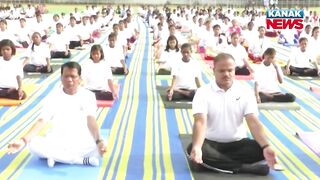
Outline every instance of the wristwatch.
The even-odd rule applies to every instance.
[[[97,145],[101,142],[103,141],[103,140],[99,138],[100,139],[98,139],[95,141]]]

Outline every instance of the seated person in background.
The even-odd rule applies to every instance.
[[[63,30],[63,26],[61,23],[57,23],[56,26],[56,33],[52,34],[48,40],[49,46],[50,44],[51,54],[51,58],[70,58],[71,54],[70,50],[69,49],[69,40],[67,37],[67,36]]]
[[[263,56],[264,58],[261,64],[259,64],[256,70],[255,77],[255,94],[257,102],[257,103],[272,102],[293,102],[295,101],[295,97],[293,94],[289,93],[282,93],[279,87],[278,83],[282,83],[283,81],[283,74],[281,68],[277,64],[275,58],[276,54],[276,50],[273,48],[269,48],[264,52]]]
[[[18,44],[16,41],[16,37],[15,37],[13,32],[9,30],[8,29],[7,21],[5,19],[1,19],[0,22],[0,41],[4,39],[8,39],[12,41],[15,45],[19,45]]]
[[[27,52],[28,53],[26,58],[23,63],[23,70],[26,72],[33,72],[50,73],[53,71],[50,64],[50,50],[47,44],[41,41],[41,37],[40,33],[36,32],[32,34],[32,41],[33,41]]]
[[[113,24],[112,28],[113,30],[113,34],[114,32],[117,36],[117,39],[115,47],[116,46],[120,46],[123,50],[124,57],[125,56],[127,56],[127,42],[125,38],[119,36],[122,34],[119,35],[119,30],[120,32],[119,26],[120,25],[116,23],[114,24]]]
[[[172,36],[169,36],[165,50],[161,54],[160,58],[157,62],[159,63],[158,72],[159,75],[170,75],[173,67],[176,66],[177,62],[181,60],[181,53],[179,52],[178,41],[174,35],[170,35]]]
[[[200,68],[196,61],[191,58],[191,45],[187,43],[186,43],[181,46],[182,60],[177,63],[176,67],[173,68],[171,72],[172,76],[173,76],[171,86],[168,90],[168,100],[171,101],[187,100],[192,101],[193,98],[197,88],[201,87],[200,86],[201,69]]]
[[[308,39],[309,42],[311,38],[311,36],[312,33],[311,32],[312,28],[310,24],[307,24],[302,32],[300,33],[299,38],[300,38],[304,37]]]
[[[39,116],[39,118],[27,132],[20,138],[9,144],[7,153],[12,154],[17,152],[27,145],[31,153],[41,158],[46,158],[48,167],[54,167],[56,161],[57,162],[68,164],[74,164],[95,166],[99,166],[99,159],[106,153],[106,146],[101,138],[98,125],[96,119],[96,108],[97,110],[96,100],[93,93],[88,90],[80,87],[81,79],[81,66],[76,62],[67,62],[61,66],[61,76],[62,88],[55,89],[44,101],[44,105]],[[39,136],[38,133],[48,126],[49,121],[50,123],[50,131],[45,134],[45,136]]]
[[[84,43],[81,37],[81,28],[78,24],[77,26],[76,18],[72,16],[70,18],[70,22],[66,29],[66,32],[68,36],[70,41],[69,44],[69,48],[71,49],[75,49],[77,47],[81,47],[83,44]]]
[[[235,71],[235,60],[230,54],[222,53],[215,57],[214,66],[214,70],[215,80],[208,84],[198,89],[192,103],[192,108],[194,119],[192,143],[188,147],[187,151],[190,156],[191,163],[192,168],[196,169],[200,168],[199,164],[205,164],[212,167],[231,171],[235,174],[240,173],[251,173],[265,175],[269,174],[269,167],[273,168],[276,163],[276,154],[269,145],[261,123],[258,118],[258,110],[253,93],[238,82],[234,81]],[[247,135],[247,131],[243,122],[244,118],[254,139],[249,139]],[[268,165],[256,163],[265,159]]]
[[[278,41],[279,44],[288,45],[297,45],[298,43],[297,31],[296,31],[292,29],[283,29],[285,30],[281,30]]]
[[[16,36],[17,40],[17,42],[21,45],[22,45],[23,48],[27,48],[29,45],[31,38],[31,30],[26,24],[26,19],[22,18],[20,18],[19,20],[20,24],[19,22],[20,25],[16,30],[14,34]]]
[[[270,41],[265,37],[265,34],[266,30],[264,26],[261,26],[258,28],[259,36],[255,37],[253,42],[249,45],[248,53],[249,58],[255,63],[257,62],[261,62],[262,60],[262,55],[266,49],[270,47],[271,45]]]
[[[239,39],[240,38],[238,33],[236,32],[235,32],[231,34],[231,44],[228,46],[227,47],[224,52],[227,53],[231,54],[234,57],[236,65],[236,69],[235,74],[238,75],[250,75],[250,73],[253,73],[253,70],[250,65],[248,61],[248,55],[244,47],[240,44]]]
[[[232,34],[237,33],[239,36],[240,38],[240,34],[242,37],[242,30],[237,19],[232,19],[231,24],[233,24],[229,27],[228,28],[226,34],[228,42],[232,43],[231,42],[231,40],[230,39],[232,35]]]
[[[82,79],[84,80],[85,86],[86,88],[95,93],[96,99],[99,100],[112,100],[117,98],[117,93],[114,89],[114,85],[113,84],[111,68],[104,59],[104,55],[103,50],[101,46],[96,44],[91,47],[90,58],[90,60],[86,62],[83,66],[83,75]]]
[[[203,27],[199,37],[200,38],[199,41],[198,45],[199,47],[200,48],[205,50],[207,47],[212,45],[213,40],[211,40],[214,36],[214,34],[212,26],[212,21],[209,19],[207,19],[204,24],[204,27]]]
[[[225,48],[226,48],[228,44],[227,42],[227,38],[221,33],[221,29],[220,25],[217,24],[213,26],[213,30],[214,34],[212,45],[208,47],[210,49],[211,47],[211,50],[216,52],[220,52]]]
[[[93,43],[94,41],[93,37],[92,36],[93,30],[89,22],[89,17],[87,16],[83,16],[82,19],[82,24],[80,25],[81,31],[80,30],[81,36],[81,38],[85,44]]]
[[[43,21],[43,19],[41,13],[37,12],[36,17],[36,21],[31,24],[31,29],[32,33],[37,32],[39,32],[41,35],[43,41],[46,41],[48,37],[48,27],[47,22]]]
[[[127,75],[129,71],[128,70],[127,66],[124,60],[125,59],[124,57],[123,50],[120,46],[116,46],[117,36],[115,33],[110,33],[108,37],[109,44],[108,44],[104,50],[105,54],[111,55],[107,58],[106,59],[107,61],[111,67],[112,73],[115,74],[122,74]]]
[[[300,38],[299,41],[299,47],[292,50],[289,61],[288,62],[286,66],[286,72],[288,75],[307,76],[318,76],[320,72],[319,66],[318,65],[313,54],[311,53],[309,48],[308,47],[308,42],[307,38]]]
[[[255,42],[255,38],[258,36],[258,32],[257,32],[255,27],[254,29],[254,23],[255,22],[251,21],[247,24],[247,29],[242,31],[242,35],[244,40],[242,44],[245,48],[247,50],[250,46],[251,45]]]
[[[0,41],[0,91],[0,97],[2,98],[6,98],[19,100],[24,99],[26,98],[26,94],[23,90],[23,82],[22,84],[23,72],[22,63],[16,58],[13,56],[16,54],[16,50],[15,46],[12,41],[8,39],[3,39],[5,40]]]

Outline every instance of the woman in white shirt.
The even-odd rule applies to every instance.
[[[16,49],[14,44],[11,40],[7,39],[3,39],[5,40],[0,41],[0,56],[1,54],[0,61],[0,97],[3,98],[7,98],[12,99],[21,100],[26,98],[26,94],[23,90],[23,81],[22,83],[23,74],[22,65],[20,61],[16,58],[14,56],[16,53]]]
[[[48,46],[44,43],[41,41],[41,37],[40,33],[36,32],[32,34],[32,39],[33,43],[29,49],[28,55],[25,60],[23,64],[24,65],[23,70],[26,72],[34,72],[49,73],[53,72],[50,63],[50,50]]]
[[[285,93],[281,92],[281,91],[278,84],[283,82],[283,74],[281,68],[277,64],[275,58],[276,54],[276,50],[273,48],[267,48],[263,55],[264,58],[261,64],[258,65],[256,70],[255,77],[255,94],[257,102],[258,103],[271,102],[269,101],[276,102],[291,102],[295,101],[295,97],[293,94],[289,93]]]
[[[112,100],[117,98],[118,96],[117,92],[116,92],[113,84],[111,68],[108,64],[104,59],[104,53],[102,48],[100,45],[96,44],[91,47],[90,57],[90,61],[86,62],[86,64],[82,66],[83,68],[83,73],[82,77],[84,81],[85,87],[91,91],[94,92],[97,100]]]
[[[177,63],[181,58],[181,53],[179,52],[178,41],[174,35],[170,35],[172,36],[169,36],[165,50],[161,54],[160,58],[157,62],[159,63],[158,72],[159,75],[169,75],[171,74],[171,70]]]

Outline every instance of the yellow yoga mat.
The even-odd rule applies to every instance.
[[[25,84],[23,87],[23,89],[25,92],[27,96],[28,97],[24,100],[19,100],[4,98],[0,98],[0,106],[16,106],[20,105],[27,99],[30,94],[31,94],[36,90],[37,86],[38,85],[32,84]]]

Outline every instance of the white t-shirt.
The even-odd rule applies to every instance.
[[[40,65],[46,66],[47,64],[47,63],[46,59],[51,57],[50,50],[47,44],[41,42],[39,46],[35,45],[34,46],[32,44],[30,45],[28,49],[28,53],[30,58],[29,64],[32,64],[38,66],[42,66]],[[32,45],[33,47],[33,51],[32,49]]]
[[[108,63],[104,60],[102,60],[98,63],[94,63],[90,58],[82,67],[83,67],[82,79],[84,80],[86,88],[92,90],[99,90],[110,91],[108,84],[108,79],[112,80],[112,73],[111,68]]]
[[[0,57],[0,88],[13,88],[17,89],[18,87],[18,85],[16,77],[19,76],[22,78],[23,78],[23,73],[22,62],[19,60],[15,58],[11,58],[11,60],[7,61],[4,60],[3,57]]]
[[[311,63],[315,60],[314,56],[308,49],[304,52],[302,52],[300,48],[293,48],[290,57],[290,65],[295,66],[293,67],[304,68],[314,68],[314,65]]]
[[[105,58],[108,63],[112,67],[123,67],[122,63],[121,65],[121,60],[125,60],[124,59],[123,49],[119,46],[114,46],[116,47],[112,48],[108,45],[103,49],[105,57]]]
[[[197,89],[196,82],[195,84],[195,80],[196,76],[200,81],[201,75],[201,70],[199,65],[198,62],[192,59],[191,58],[189,62],[185,62],[182,60],[178,62],[176,66],[172,68],[171,73],[172,75],[176,77],[176,88],[195,89]]]
[[[277,73],[275,67],[271,64],[268,66],[266,66],[263,62],[256,67],[255,76],[255,81],[258,82],[259,86],[258,85],[259,89],[258,90],[262,92],[270,93],[281,92],[281,91],[278,84]],[[283,78],[283,73],[281,69],[280,69],[278,65],[277,67],[280,74],[281,78]]]
[[[59,34],[55,33],[51,35],[48,39],[48,43],[52,44],[51,45],[51,50],[56,51],[63,51],[63,52],[67,50],[67,45],[69,45],[69,43],[70,43],[68,38],[66,34],[67,33],[61,32],[61,34]]]
[[[57,88],[44,100],[44,104],[41,111],[40,116],[45,122],[51,120],[52,124],[52,129],[48,132],[47,137],[54,143],[62,144],[67,147],[86,147],[91,143],[95,143],[93,138],[88,128],[87,123],[87,117],[91,116],[95,117],[97,107],[96,104],[96,99],[94,93],[90,92],[90,91],[83,88],[79,88],[77,93],[73,95],[69,95],[64,92],[62,88]]]
[[[193,114],[201,113],[207,116],[207,127],[205,135],[205,138],[213,141],[222,142],[231,142],[240,140],[247,137],[246,129],[243,123],[243,118],[247,115],[252,113],[258,115],[258,110],[256,101],[253,92],[248,88],[236,81],[234,81],[232,87],[225,92],[224,90],[218,87],[215,81],[212,82],[198,89],[193,100],[192,105]]]
[[[176,66],[177,66],[177,64],[181,61],[182,57],[181,53],[179,50],[178,52],[175,50],[170,50],[169,48],[169,51],[164,51],[162,52],[160,57],[159,62],[164,63],[166,65],[168,65],[168,67],[172,68]]]
[[[317,41],[314,37],[310,37],[309,40],[310,40],[308,44],[307,49],[310,50],[313,55],[314,56],[315,56],[319,55],[320,43],[320,38],[317,39]]]
[[[241,67],[245,65],[244,63],[244,59],[247,59],[248,55],[245,49],[242,45],[237,45],[236,47],[231,44],[223,51],[226,53],[228,53],[232,55],[235,60],[236,66],[237,66]]]
[[[267,48],[271,47],[271,45],[270,41],[266,38],[261,38],[257,37],[259,38],[254,38],[253,44],[252,42],[249,46],[249,52],[251,52],[255,55],[262,56],[264,52]]]
[[[73,27],[69,25],[69,26],[66,27],[65,31],[67,34],[69,42],[70,41],[80,41],[81,29],[79,25],[77,25],[73,26]]]
[[[47,35],[45,34],[45,30],[49,29],[48,28],[48,25],[43,21],[39,22],[35,21],[31,24],[31,29],[32,33],[37,32],[39,32],[41,36]]]

